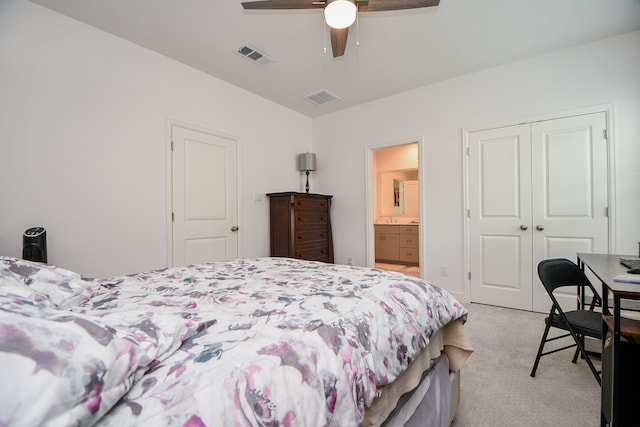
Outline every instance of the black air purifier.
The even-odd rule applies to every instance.
[[[47,251],[46,230],[42,227],[33,227],[26,230],[23,235],[23,249],[22,258],[26,260],[38,262],[47,263]]]

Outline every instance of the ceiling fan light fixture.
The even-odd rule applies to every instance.
[[[357,8],[354,1],[350,0],[335,0],[327,4],[324,10],[325,20],[328,26],[337,29],[342,29],[351,26],[355,21],[357,12]]]

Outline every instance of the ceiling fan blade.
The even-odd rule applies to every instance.
[[[332,51],[334,58],[336,58],[344,55],[347,41],[348,33],[349,28],[340,29],[330,28],[331,43],[332,47]]]
[[[357,0],[358,10],[364,12],[386,11],[410,9],[429,7],[436,6],[439,4],[440,0],[367,0]]]
[[[302,0],[264,0],[262,1],[250,1],[241,3],[244,9],[256,9],[260,10],[279,9],[305,9],[324,8],[326,1]]]

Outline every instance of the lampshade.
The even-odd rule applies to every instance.
[[[307,152],[305,153],[301,153],[299,156],[298,171],[316,171],[316,154]]]
[[[347,28],[353,24],[356,18],[357,8],[353,0],[334,0],[327,5],[324,10],[326,24],[333,28],[338,29]]]

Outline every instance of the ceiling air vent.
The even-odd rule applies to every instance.
[[[248,45],[244,45],[235,52],[248,60],[262,66],[267,66],[271,64],[274,60],[263,52],[253,47]]]
[[[338,96],[327,90],[324,89],[305,96],[305,99],[313,104],[320,105],[336,101],[340,99]]]

